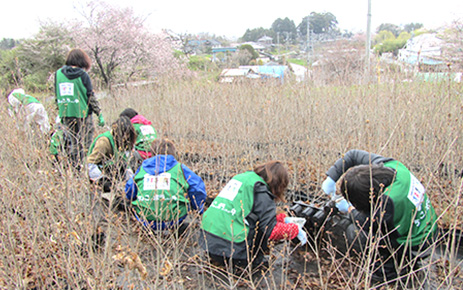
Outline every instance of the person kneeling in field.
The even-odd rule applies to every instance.
[[[185,220],[191,208],[201,214],[203,213],[204,202],[206,198],[206,191],[204,181],[184,164],[179,163],[176,159],[176,150],[173,142],[166,139],[157,139],[151,143],[151,151],[154,156],[145,160],[132,178],[127,182],[125,190],[127,199],[131,201],[134,209],[136,218],[147,227],[156,230],[162,230],[172,228],[177,228],[180,235],[186,230],[188,224]]]
[[[275,200],[285,201],[284,194],[289,182],[288,171],[280,161],[271,161],[257,166],[253,170],[234,176],[220,192],[203,215],[201,226],[200,243],[202,247],[208,254],[214,264],[223,265],[245,267],[250,264],[257,267],[264,262],[264,255],[268,248],[268,240],[276,241],[285,239],[290,240],[298,237],[303,245],[307,240],[307,236],[303,228],[293,223],[285,223],[286,214],[282,213],[277,215]]]
[[[134,174],[127,163],[129,155],[132,150],[137,136],[134,127],[128,118],[124,117],[119,117],[111,126],[111,130],[98,135],[94,140],[90,146],[87,158],[89,179],[94,183],[102,187],[104,192],[110,192],[114,181],[122,179],[128,180]]]
[[[396,160],[360,150],[350,150],[327,171],[328,178],[322,184],[323,191],[328,194],[334,195],[336,191],[336,181],[341,178],[340,183],[340,191],[345,200],[338,202],[338,208],[344,212],[351,212],[355,222],[346,228],[346,236],[349,243],[359,254],[371,249],[368,237],[371,227],[375,240],[371,239],[371,245],[377,245],[379,259],[374,260],[372,282],[381,282],[390,281],[400,276],[410,273],[418,267],[417,259],[423,258],[428,254],[424,251],[429,248],[437,230],[436,214],[422,184],[403,164]]]
[[[11,117],[16,116],[23,120],[24,124],[24,129],[26,130],[30,128],[32,124],[36,124],[40,129],[42,133],[46,134],[50,131],[50,126],[49,122],[48,115],[43,105],[35,98],[29,95],[25,94],[25,90],[19,88],[10,92],[7,96],[7,100],[9,104],[9,113]]]
[[[157,137],[157,133],[151,122],[132,108],[127,108],[121,112],[120,116],[124,116],[129,118],[133,125],[137,133],[137,139],[135,145],[135,151],[137,162],[141,163],[144,160],[149,158],[153,156],[151,152],[151,144]]]
[[[66,156],[66,150],[68,146],[70,146],[71,141],[69,139],[69,135],[66,131],[66,128],[57,120],[55,127],[50,137],[49,152],[54,157],[54,161],[58,163]]]

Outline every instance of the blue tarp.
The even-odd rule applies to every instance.
[[[288,67],[287,66],[275,65],[271,65],[267,66],[266,65],[262,66],[258,66],[257,71],[260,74],[265,76],[274,77],[282,79],[284,78],[284,74]]]
[[[443,62],[438,60],[433,59],[428,57],[425,57],[421,56],[419,60],[420,64],[431,65],[438,65],[443,64]],[[412,55],[408,57],[404,61],[410,64],[416,64],[418,61],[418,56],[414,55]]]

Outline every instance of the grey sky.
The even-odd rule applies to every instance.
[[[338,27],[342,30],[348,30],[357,32],[366,30],[368,0],[347,0],[304,1],[286,0],[282,1],[238,0],[231,1],[201,0],[148,1],[144,0],[111,0],[106,2],[116,5],[132,7],[137,15],[147,16],[146,25],[155,32],[164,27],[178,33],[194,33],[207,32],[221,36],[238,37],[242,36],[246,30],[259,27],[270,28],[274,20],[287,17],[294,21],[297,27],[303,17],[313,12],[321,13],[330,12],[334,14],[338,21]],[[372,32],[382,23],[390,23],[401,25],[413,22],[422,23],[427,28],[435,28],[448,24],[454,20],[463,18],[463,1],[456,0],[425,1],[421,0],[372,0]],[[39,1],[21,0],[8,0],[1,5],[4,12],[0,20],[0,38],[18,38],[29,37],[38,32],[39,20],[65,21],[79,16],[73,6],[82,4],[86,1],[66,0],[43,0]]]

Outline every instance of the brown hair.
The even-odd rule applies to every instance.
[[[161,138],[159,139],[155,139],[151,144],[151,150],[154,155],[170,155],[174,156],[175,159],[176,157],[176,149],[174,143],[170,140],[165,138]]]
[[[289,177],[287,169],[284,166],[282,162],[278,161],[270,161],[264,164],[256,166],[253,171],[261,177],[262,177],[269,187],[271,192],[277,197],[277,199],[284,202],[285,200],[284,195],[287,187],[289,183]]]
[[[374,207],[379,197],[383,192],[385,188],[393,182],[395,176],[395,172],[392,168],[385,167],[381,164],[375,164],[371,165],[360,165],[353,167],[347,171],[341,181],[340,188],[342,195],[359,211],[369,214],[371,209],[370,198]]]
[[[124,151],[132,149],[135,143],[137,136],[135,129],[131,122],[127,117],[123,116],[118,118],[111,126],[111,132],[114,139],[115,145],[119,151]]]
[[[73,49],[68,53],[65,64],[69,66],[74,66],[82,68],[88,71],[91,67],[91,61],[90,57],[81,49],[77,48]]]

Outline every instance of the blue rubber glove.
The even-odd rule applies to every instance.
[[[336,203],[336,206],[340,212],[344,213],[348,213],[349,209],[352,205],[352,204],[345,199],[342,199],[342,200]]]
[[[105,121],[103,115],[100,113],[98,117],[99,123],[98,121],[98,126],[103,127],[105,125]]]
[[[328,176],[322,184],[322,190],[328,195],[332,196],[335,194],[336,190],[336,183],[332,178]]]
[[[299,230],[297,236],[297,237],[301,243],[301,245],[305,245],[306,244],[308,240],[307,239],[307,233],[305,232],[303,227],[299,226],[298,225]]]

